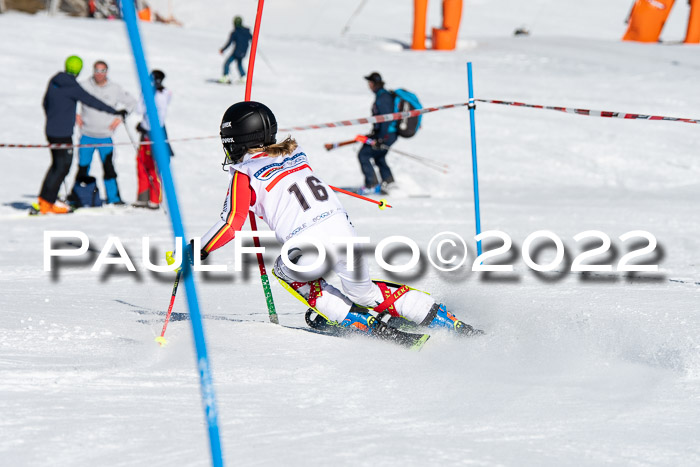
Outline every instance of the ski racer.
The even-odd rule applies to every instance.
[[[420,326],[445,328],[467,335],[480,332],[460,321],[442,305],[436,303],[429,295],[397,284],[370,281],[368,262],[347,245],[331,243],[334,237],[356,237],[355,231],[344,208],[331,188],[314,174],[307,155],[291,136],[280,142],[276,142],[277,122],[270,109],[259,102],[239,102],[229,107],[223,115],[220,131],[225,157],[223,165],[230,173],[229,186],[220,219],[201,239],[200,259],[204,259],[213,251],[227,244],[243,226],[249,211],[262,218],[274,232],[278,241],[285,242],[291,239],[322,243],[331,258],[330,264],[317,265],[317,254],[309,254],[298,248],[290,248],[289,259],[296,267],[287,266],[280,255],[275,262],[273,270],[277,278],[299,294],[331,324],[370,335],[381,333],[392,316],[400,316]],[[340,279],[343,292],[326,282],[322,277],[330,267]],[[369,310],[379,313],[376,318]]]

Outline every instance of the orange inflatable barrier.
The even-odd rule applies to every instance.
[[[463,0],[443,0],[443,23],[442,28],[433,28],[433,49],[440,50],[454,50],[456,47],[458,33],[461,19],[463,4]]]
[[[441,28],[432,28],[432,39],[433,49],[442,50],[455,50],[457,39],[462,14],[463,0],[443,0],[442,8],[443,12],[443,23]],[[414,0],[414,13],[413,40],[411,48],[414,50],[425,50],[427,10],[428,4],[428,0]]]
[[[670,12],[675,0],[637,0],[633,7],[630,17],[627,31],[623,37],[624,41],[653,42],[658,42],[661,32]]]
[[[425,50],[426,27],[428,0],[414,0],[414,20],[412,50]]]
[[[690,0],[690,10],[687,33],[684,43],[688,43],[696,44],[700,43],[700,0]]]
[[[140,10],[138,10],[137,13],[138,19],[142,21],[151,21],[151,11],[149,7],[147,7]]]

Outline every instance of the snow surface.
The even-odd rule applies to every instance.
[[[446,230],[458,232],[470,243],[471,259],[456,273],[440,273],[429,266],[397,278],[432,293],[462,319],[487,331],[484,337],[465,341],[437,332],[420,354],[366,339],[334,339],[269,324],[254,259],[242,273],[214,274],[197,279],[216,391],[224,456],[228,465],[700,465],[700,409],[700,278],[698,126],[681,123],[612,120],[482,104],[477,111],[482,229],[506,231],[513,239],[515,273],[472,273],[474,224],[467,110],[463,108],[426,115],[420,134],[395,146],[451,165],[447,177],[395,154],[388,159],[403,184],[430,190],[431,198],[393,197],[394,209],[384,211],[347,197],[345,203],[359,232],[376,242],[395,233],[414,238],[424,251],[431,236]],[[150,236],[158,257],[172,245],[169,219],[161,213],[129,210],[32,218],[22,215],[38,191],[50,159],[47,149],[0,149],[4,164],[0,186],[0,464],[4,466],[158,465],[209,465],[210,457],[183,289],[178,297],[165,349],[155,345],[171,293],[173,275],[149,273],[140,258],[142,236]],[[360,2],[299,1],[266,3],[252,98],[269,104],[283,127],[367,116],[371,98],[362,75],[378,69],[389,86],[410,88],[429,106],[466,101],[465,61],[474,62],[476,97],[695,118],[700,117],[698,46],[671,44],[684,38],[687,4],[678,1],[659,44],[620,43],[630,1],[466,1],[457,52],[409,52],[412,7],[409,1],[369,1],[344,34],[339,34]],[[48,80],[71,53],[85,58],[85,78],[93,61],[102,58],[110,64],[110,77],[136,94],[138,88],[123,23],[8,13],[0,16],[0,143],[44,143],[41,101]],[[219,76],[222,57],[216,52],[226,39],[232,15],[241,13],[252,26],[256,2],[173,1],[173,12],[186,26],[141,25],[150,66],[164,69],[174,97],[167,124],[172,138],[215,135],[224,109],[243,97],[244,86],[216,86],[203,81]],[[640,261],[660,264],[659,274],[534,273],[517,254],[528,233],[549,228],[565,241],[569,261],[582,250],[571,237],[594,228],[611,236],[615,250],[602,261],[614,264],[631,247],[617,236],[637,228],[655,234],[660,246]],[[215,139],[174,143],[173,171],[188,235],[202,235],[216,220],[226,189],[220,144]],[[112,234],[122,240],[140,272],[126,274],[122,268],[90,272],[96,255],[63,264],[57,272],[43,272],[43,235],[47,230],[83,230],[98,251]],[[362,182],[353,147],[327,153],[321,144],[346,139],[368,127],[294,133],[322,178],[340,187]],[[271,284],[283,325],[303,327],[303,308],[276,283]],[[132,202],[135,185],[134,149],[122,145],[116,152],[123,197]],[[213,254],[212,262],[233,267],[233,246]],[[440,2],[433,2],[428,23],[438,26]],[[530,37],[512,37],[512,31],[523,25],[533,31]],[[278,250],[272,242],[265,261],[270,268]],[[122,128],[114,140],[129,142]],[[165,0],[152,2],[165,13]],[[374,275],[385,276],[373,261]]]

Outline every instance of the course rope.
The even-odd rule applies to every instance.
[[[700,124],[700,119],[684,118],[611,111],[596,110],[534,104],[510,101],[483,99],[474,99],[475,102],[538,109],[550,110],[573,114],[586,116],[635,120],[666,121]],[[350,126],[388,122],[417,116],[441,110],[462,107],[468,107],[470,103],[466,102],[439,106],[354,119],[284,128],[279,129],[278,132],[286,132],[345,127]],[[108,143],[84,145],[60,144],[20,144],[0,143],[0,148],[54,148],[109,147],[114,146],[131,145],[130,141],[119,143]],[[180,138],[173,138],[165,141],[169,142],[179,142],[219,138],[218,135],[207,136]],[[139,144],[150,145],[152,141],[146,141]]]
[[[663,116],[639,114],[620,112],[596,110],[572,108],[568,107],[548,106],[510,101],[475,99],[475,101],[486,103],[530,108],[551,110],[580,115],[597,117],[659,121],[669,121],[699,124],[700,120],[696,119]]]

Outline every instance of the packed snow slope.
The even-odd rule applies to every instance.
[[[447,176],[395,153],[388,158],[400,184],[387,211],[348,197],[343,200],[359,234],[371,237],[373,245],[392,234],[412,237],[425,253],[430,239],[441,231],[455,231],[469,243],[470,257],[458,271],[441,273],[424,260],[413,272],[388,276],[428,291],[464,320],[486,331],[486,336],[465,341],[436,332],[420,354],[363,338],[336,339],[269,324],[254,258],[234,274],[232,244],[211,255],[211,263],[228,265],[229,273],[198,274],[197,281],[217,397],[223,450],[227,465],[700,465],[700,315],[699,125],[606,119],[481,103],[476,110],[482,229],[507,232],[515,246],[499,260],[515,265],[512,273],[474,273],[474,222],[468,113],[464,107],[425,115],[419,135],[394,147],[450,165]],[[0,187],[0,464],[10,466],[209,465],[210,459],[184,291],[180,289],[164,349],[156,345],[171,293],[173,275],[147,272],[141,259],[142,237],[151,237],[154,261],[173,245],[169,218],[161,212],[106,209],[63,216],[29,217],[24,212],[36,196],[51,158],[47,149],[0,149],[3,166]],[[360,2],[266,1],[252,98],[269,104],[282,127],[366,117],[373,99],[362,76],[376,69],[389,86],[412,89],[427,106],[467,101],[466,62],[473,61],[476,97],[542,104],[694,118],[700,118],[699,48],[675,44],[685,36],[686,2],[677,2],[660,44],[620,43],[630,1],[466,1],[458,49],[451,52],[411,52],[412,1],[370,0],[341,34]],[[188,236],[202,235],[215,221],[226,193],[227,175],[219,169],[224,154],[216,137],[223,110],[243,97],[244,86],[221,86],[204,82],[220,75],[223,58],[218,54],[236,13],[252,26],[256,1],[173,1],[173,13],[185,26],[141,25],[150,67],[163,69],[174,98],[166,123],[171,138],[213,136],[205,140],[175,142],[171,165]],[[0,16],[0,143],[44,143],[41,101],[48,80],[72,53],[84,57],[86,79],[95,60],[104,59],[110,66],[109,77],[136,95],[138,88],[123,22],[9,13]],[[124,244],[138,271],[130,274],[121,266],[91,271],[97,252],[43,272],[44,232],[54,230],[84,231],[97,251],[114,235]],[[571,273],[572,258],[601,241],[573,241],[576,233],[598,229],[612,238],[612,250],[595,259],[613,266],[642,239],[622,242],[618,236],[633,230],[649,231],[659,242],[655,250],[635,261],[659,265],[658,273]],[[322,145],[369,131],[364,126],[293,134],[311,157],[318,176],[337,186],[361,184],[355,146],[326,153]],[[556,272],[535,273],[519,254],[527,235],[548,229],[563,239],[567,257]],[[127,201],[135,200],[135,151],[127,144],[116,149],[121,192]],[[304,308],[275,283],[271,285],[282,325],[302,328]],[[542,265],[554,258],[551,242],[530,250]],[[269,270],[280,248],[267,241],[266,263]],[[433,2],[428,23],[439,26],[439,2]],[[512,30],[525,25],[532,34],[513,38]],[[373,276],[387,277],[372,258]],[[114,141],[130,142],[122,127]],[[101,178],[101,165],[94,161],[91,172]],[[168,2],[152,2],[165,13]],[[128,118],[132,136],[137,118]]]

